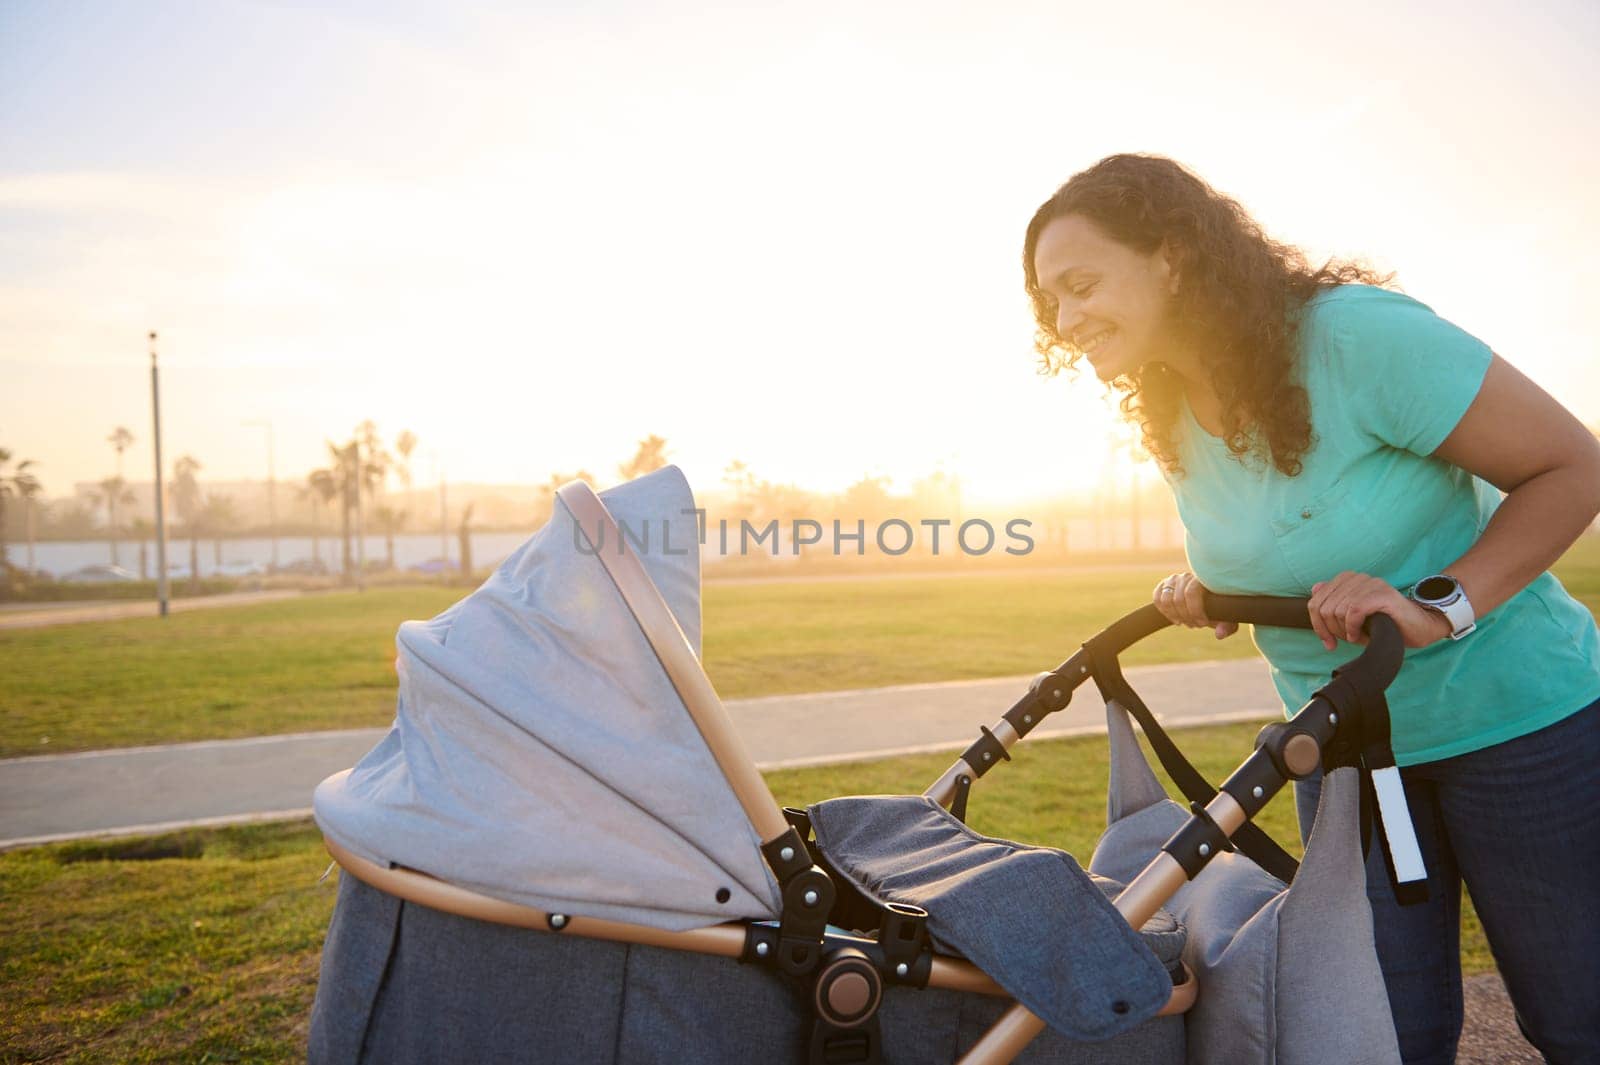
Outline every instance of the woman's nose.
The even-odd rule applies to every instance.
[[[1076,322],[1080,316],[1074,312],[1070,313],[1063,310],[1057,314],[1056,328],[1057,334],[1062,340],[1071,340],[1077,327]]]

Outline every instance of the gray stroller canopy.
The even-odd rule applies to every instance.
[[[741,918],[774,919],[782,908],[778,887],[760,855],[761,841],[596,552],[620,550],[610,539],[598,546],[557,496],[550,521],[512,554],[480,588],[430,621],[405,621],[397,633],[399,694],[395,721],[387,737],[349,772],[326,780],[315,792],[314,816],[326,836],[368,860],[411,868],[496,898],[545,910],[682,930]],[[689,486],[676,467],[668,467],[600,494],[691,644],[700,652],[699,527]]]

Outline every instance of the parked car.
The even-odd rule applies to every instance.
[[[60,579],[67,582],[90,583],[118,583],[136,581],[137,576],[123,567],[109,564],[94,564],[78,569]]]
[[[449,560],[435,557],[408,567],[411,572],[433,575],[449,572],[453,572],[456,568],[455,564]]]
[[[227,562],[216,568],[214,575],[219,577],[234,578],[254,577],[263,575],[264,571],[262,566],[253,562],[236,560]]]

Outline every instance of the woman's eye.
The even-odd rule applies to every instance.
[[[1089,283],[1070,290],[1070,294],[1075,298],[1082,299],[1086,297],[1095,288],[1095,284]]]

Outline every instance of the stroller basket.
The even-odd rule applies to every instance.
[[[955,1059],[970,1063],[1045,1062],[1183,1061],[1183,1014],[1203,991],[1179,959],[1184,930],[1161,905],[1234,841],[1267,855],[1248,822],[1287,781],[1314,772],[1329,751],[1366,740],[1403,652],[1392,622],[1380,615],[1369,622],[1370,645],[1291,721],[1266,726],[1255,751],[1217,791],[1189,768],[1120,674],[1117,653],[1168,624],[1152,606],[1130,613],[1036,682],[921,796],[830,800],[803,811],[779,809],[706,677],[689,636],[636,552],[600,549],[624,538],[607,506],[585,483],[573,481],[557,492],[582,554],[599,563],[690,717],[752,829],[770,889],[763,916],[685,927],[675,916],[656,924],[536,905],[449,869],[407,864],[349,829],[353,771],[337,774],[319,787],[316,810],[330,853],[346,872],[326,946],[310,1040],[312,1061],[500,1060],[913,1062]],[[1063,853],[980,837],[962,824],[967,790],[1049,714],[1065,708],[1077,686],[1092,678],[1107,699],[1139,716],[1165,766],[1194,801],[1191,818],[1127,886],[1089,876]],[[1207,614],[1218,619],[1309,628],[1304,601],[1210,597]],[[680,476],[671,468],[606,493],[620,504],[632,486]],[[508,999],[508,989],[538,985],[535,999]],[[542,1017],[539,1027],[519,1027],[531,1012]]]

